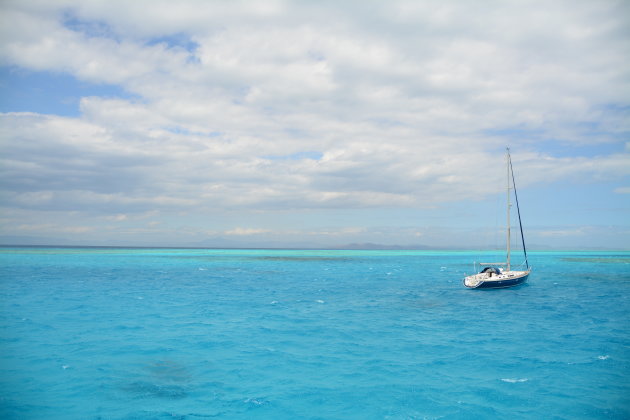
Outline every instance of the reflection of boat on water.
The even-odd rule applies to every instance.
[[[482,269],[479,273],[465,277],[463,282],[466,287],[471,288],[503,288],[515,286],[522,284],[526,282],[531,271],[531,269],[528,264],[520,213],[513,172],[509,148],[506,151],[507,175],[507,239],[506,262],[492,263],[479,263]],[[511,190],[513,189],[514,193],[525,260],[525,270],[512,270],[511,263],[511,249],[510,245],[511,237],[510,217],[511,201]]]

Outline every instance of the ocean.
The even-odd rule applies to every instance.
[[[527,284],[513,289],[474,290],[463,287],[462,278],[484,254],[477,252],[429,251],[248,250],[84,248],[0,248],[0,419],[485,419],[630,419],[630,252],[530,252],[530,263],[535,268]]]

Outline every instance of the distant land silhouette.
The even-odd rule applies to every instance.
[[[162,241],[155,243],[148,243],[144,241],[99,241],[73,240],[65,238],[59,238],[32,236],[20,236],[0,235],[0,246],[19,246],[102,247],[159,248],[242,249],[317,249],[340,250],[465,250],[500,251],[496,248],[478,245],[465,245],[460,247],[448,246],[434,246],[422,244],[410,244],[406,245],[370,243],[326,244],[303,242],[238,241],[222,238],[211,239],[200,242],[168,242]],[[550,251],[573,250],[596,251],[629,251],[629,248],[614,248],[577,246],[571,247],[563,247],[538,244],[533,244],[527,247],[533,251]]]

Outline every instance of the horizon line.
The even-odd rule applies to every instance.
[[[180,249],[203,250],[283,250],[338,251],[450,251],[473,252],[505,252],[505,249],[473,248],[441,247],[415,246],[384,245],[378,244],[366,244],[362,247],[358,244],[348,244],[344,246],[314,247],[254,247],[256,246],[248,247],[244,246],[238,247],[187,246],[120,245],[86,245],[54,244],[0,244],[0,248],[58,248],[62,249],[85,248],[118,249]],[[584,247],[566,248],[557,248],[548,246],[543,249],[531,249],[527,252],[572,252],[576,251],[593,252],[630,252],[630,248],[606,248],[598,247],[588,248]]]

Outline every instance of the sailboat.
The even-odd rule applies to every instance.
[[[479,273],[465,277],[463,281],[464,285],[469,288],[478,288],[482,289],[497,288],[504,288],[516,286],[526,282],[531,271],[528,263],[520,212],[509,148],[506,148],[507,182],[507,227],[506,250],[506,261],[497,263],[478,263],[482,268]],[[511,190],[513,190],[517,209],[520,231],[525,259],[524,264],[524,270],[512,270],[511,257],[511,236],[510,211],[512,206],[511,201]]]

